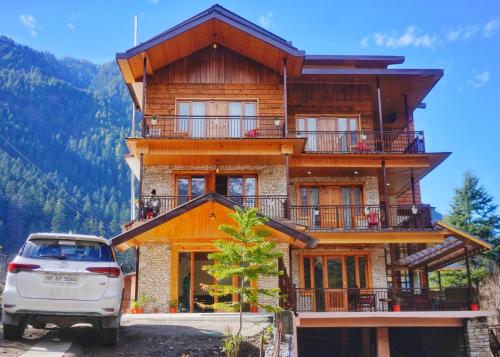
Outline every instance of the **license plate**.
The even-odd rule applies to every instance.
[[[54,273],[46,273],[44,277],[45,284],[46,283],[52,284],[73,285],[77,285],[79,282],[79,278],[78,274],[74,274]]]

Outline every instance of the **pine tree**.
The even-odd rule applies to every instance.
[[[451,206],[451,210],[449,215],[445,216],[445,221],[492,244],[494,248],[490,251],[485,253],[480,257],[472,261],[473,270],[472,275],[474,281],[476,285],[488,275],[488,259],[500,266],[500,237],[497,236],[500,228],[500,216],[497,212],[498,205],[494,204],[493,198],[488,192],[485,187],[480,184],[479,178],[470,171],[466,171],[464,175],[463,183],[461,187],[456,189]],[[444,286],[453,285],[458,286],[463,285],[467,281],[466,273],[462,270],[442,272],[442,281]],[[434,275],[430,278],[436,283],[437,277]]]
[[[237,357],[241,340],[243,306],[248,303],[257,305],[272,313],[280,310],[276,306],[259,302],[257,296],[262,295],[279,298],[280,292],[279,287],[269,289],[252,287],[250,282],[255,281],[260,277],[267,277],[278,276],[282,273],[277,269],[277,259],[283,255],[275,250],[275,244],[264,239],[271,233],[262,227],[268,219],[259,215],[257,209],[253,208],[245,210],[235,206],[235,213],[229,215],[237,224],[237,226],[227,225],[220,225],[218,229],[227,234],[231,239],[221,239],[214,242],[217,252],[209,254],[208,258],[215,264],[203,266],[204,270],[219,281],[231,281],[236,275],[238,286],[220,284],[214,285],[201,285],[212,296],[226,296],[237,295],[237,301],[218,302],[208,306],[218,310],[239,312],[239,330],[234,335],[232,331],[227,331],[225,341],[225,349],[227,357]]]

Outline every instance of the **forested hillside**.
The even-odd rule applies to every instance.
[[[124,138],[130,129],[130,99],[115,63],[98,65],[85,61],[67,58],[59,59],[45,52],[38,52],[0,35],[0,244],[7,253],[15,252],[31,231],[50,231],[100,234],[108,238],[120,231],[119,225],[129,217],[129,171],[123,159],[125,149]]]

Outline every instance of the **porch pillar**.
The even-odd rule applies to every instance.
[[[408,105],[408,101],[407,94],[405,94],[403,95],[404,99],[405,117],[405,123],[407,134],[407,148],[411,147],[410,146],[411,140],[409,124],[410,126],[410,115]]]
[[[145,118],[146,102],[146,98],[147,78],[147,57],[144,57],[143,62],[143,88],[142,99],[141,128],[142,136],[144,139],[146,133]]]
[[[412,201],[412,204],[415,205],[416,205],[416,199],[415,184],[415,180],[413,170],[412,168],[411,173],[411,177],[410,181],[411,185]]]
[[[382,106],[381,93],[380,82],[379,77],[376,78],[377,94],[378,107],[379,125],[380,136],[381,150],[382,152],[385,151],[384,129],[383,121]]]
[[[138,204],[138,220],[142,219],[142,208],[143,182],[144,171],[143,158],[144,154],[142,153],[140,154],[139,181]]]
[[[442,290],[442,285],[441,274],[440,270],[437,270],[437,274],[438,280],[439,290]]]
[[[387,177],[386,166],[385,160],[382,160],[381,166],[382,170],[382,175],[384,198],[384,203],[383,207],[385,218],[385,224],[387,228],[389,225],[390,220],[388,214],[389,213],[387,207],[389,202],[388,201]]]
[[[135,300],[137,300],[139,296],[139,272],[140,252],[140,247],[136,247],[135,249],[136,253],[136,260],[135,279],[135,289],[134,296]]]
[[[382,328],[377,328],[377,357],[390,357],[389,333],[388,328],[384,327]]]
[[[283,60],[283,77],[284,85],[283,83],[284,89],[284,134],[285,138],[288,138],[288,115],[287,94],[287,61],[285,57]]]
[[[472,288],[472,284],[471,273],[469,256],[467,246],[465,243],[464,246],[465,260],[467,276],[468,287],[471,288]]]

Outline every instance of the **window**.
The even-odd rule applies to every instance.
[[[185,132],[191,137],[204,137],[239,138],[258,128],[257,111],[257,106],[256,102],[250,101],[177,101],[177,115],[175,129],[176,132]]]
[[[111,248],[107,245],[103,243],[94,241],[68,240],[53,239],[34,239],[26,242],[20,255],[27,258],[57,260],[79,261],[90,262],[113,262],[115,259]]]
[[[230,198],[234,201],[244,205],[247,207],[255,207],[255,197],[257,194],[257,175],[216,175],[216,192],[222,195],[231,197]]]
[[[299,136],[307,138],[306,151],[348,151],[350,147],[357,143],[358,130],[360,130],[359,121],[359,117],[337,116],[311,116],[313,117],[298,116],[296,123],[298,137]]]
[[[181,204],[202,195],[206,192],[206,181],[205,176],[188,175],[186,176],[178,176],[176,180],[177,192],[178,200],[178,204]]]

